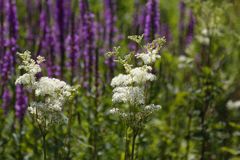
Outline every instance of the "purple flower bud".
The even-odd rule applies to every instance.
[[[16,96],[15,111],[16,117],[20,120],[18,121],[22,121],[24,117],[27,107],[27,103],[28,99],[24,92],[23,87],[19,85],[17,85],[16,88]]]

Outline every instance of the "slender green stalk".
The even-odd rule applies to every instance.
[[[45,133],[42,137],[43,145],[43,154],[44,160],[47,160],[46,149],[46,137]]]
[[[137,135],[136,133],[133,133],[132,140],[132,147],[131,160],[134,160],[135,150],[135,143]]]

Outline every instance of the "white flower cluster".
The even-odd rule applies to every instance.
[[[239,109],[240,107],[240,100],[234,101],[231,100],[227,102],[227,105],[226,105],[229,110],[235,109]]]
[[[113,93],[114,93],[112,99],[113,102],[116,103],[121,103],[121,102],[125,103],[129,103],[133,105],[134,104],[144,104],[144,91],[143,87],[139,87],[130,86],[126,87],[118,87],[114,88]]]
[[[112,99],[113,103],[119,103],[128,104],[130,108],[131,106],[138,107],[133,109],[128,112],[123,111],[118,108],[111,109],[109,113],[114,114],[120,115],[122,117],[130,117],[131,120],[131,115],[142,115],[138,120],[155,111],[161,108],[161,106],[152,104],[146,106],[146,84],[152,81],[156,80],[156,76],[152,73],[151,74],[152,69],[151,65],[161,56],[158,55],[160,47],[158,46],[154,46],[158,41],[153,41],[153,43],[145,46],[146,53],[137,54],[134,56],[138,59],[141,59],[143,63],[137,63],[141,66],[132,67],[134,66],[129,63],[128,59],[124,59],[120,58],[116,60],[118,62],[119,60],[126,70],[126,74],[120,74],[113,78],[111,82],[111,86],[113,87],[113,94]],[[132,38],[135,42],[140,43],[140,39],[143,37],[130,37],[131,40]],[[114,55],[118,58],[118,52]],[[131,57],[129,56],[125,56],[126,58]],[[126,66],[132,66],[130,67],[124,67]]]
[[[65,122],[67,121],[66,117],[64,116],[62,112],[62,108],[66,100],[71,96],[73,89],[72,87],[68,85],[63,81],[58,80],[58,79],[46,77],[42,77],[38,80],[37,81],[36,74],[40,72],[41,72],[40,63],[44,62],[44,58],[40,57],[37,58],[37,61],[34,61],[31,57],[30,52],[26,51],[23,53],[18,53],[18,54],[22,60],[22,65],[18,68],[23,69],[27,72],[21,76],[16,80],[15,84],[20,84],[32,90],[34,90],[34,94],[36,98],[36,101],[32,102],[28,108],[29,113],[33,115],[39,123],[44,123],[47,125],[56,123]]]
[[[141,59],[144,63],[144,64],[148,65],[154,63],[157,59],[161,57],[162,56],[158,55],[158,51],[159,50],[155,49],[151,51],[150,51],[147,53],[141,53],[136,55],[136,57]]]
[[[35,75],[40,72],[41,72],[40,64],[46,60],[43,57],[39,56],[37,58],[37,62],[32,59],[31,58],[31,53],[28,51],[23,52],[25,53],[17,53],[20,57],[22,60],[22,66],[21,64],[18,68],[26,71],[26,73],[21,76],[17,79],[15,83],[17,84],[21,84],[27,87],[31,87],[35,83],[36,79]]]

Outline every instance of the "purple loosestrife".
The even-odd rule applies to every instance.
[[[94,24],[94,15],[91,13],[89,13],[85,15],[86,17],[85,19],[87,23],[85,27],[82,28],[86,28],[84,30],[84,39],[86,44],[85,45],[83,53],[85,58],[86,63],[87,63],[86,67],[87,75],[87,79],[90,86],[91,81],[91,77],[93,72],[93,63],[95,51],[95,45]]]
[[[16,117],[18,118],[20,122],[23,120],[27,107],[27,103],[28,99],[24,92],[24,90],[22,86],[18,85],[16,87],[16,96],[15,111]]]
[[[40,4],[39,3],[40,7],[40,14],[39,18],[40,16],[39,20],[40,30],[41,36],[39,36],[40,38],[38,48],[37,55],[42,55],[44,51],[43,51],[48,44],[46,44],[46,40],[47,24],[47,18],[46,11],[41,2],[39,2]]]
[[[51,16],[50,18],[51,12],[52,9],[53,11],[53,4],[51,0],[45,0],[47,1],[43,3],[40,15],[40,30],[42,34],[41,37],[39,44],[39,49],[38,53],[40,54],[44,54],[47,58],[46,66],[47,68],[47,72],[48,76],[53,77],[59,77],[60,75],[60,67],[56,64],[55,63],[55,58],[56,60],[54,53],[58,53],[59,52],[58,47],[59,47],[57,38],[54,33],[53,31],[55,30],[55,26],[53,27],[50,26]]]
[[[81,52],[84,53],[80,56],[82,57],[84,61],[83,76],[83,85],[87,88],[89,88],[91,81],[91,77],[93,70],[93,64],[95,49],[96,48],[95,43],[95,35],[94,30],[95,32],[94,25],[94,16],[89,10],[88,6],[88,2],[85,0],[81,0],[80,3],[80,14],[81,18],[80,31],[81,41],[80,39],[81,47]]]
[[[5,40],[4,35],[4,0],[0,0],[0,64],[1,66],[1,62],[2,56],[4,52],[4,38]],[[1,73],[1,68],[0,71]]]
[[[195,18],[191,10],[189,13],[189,22],[187,27],[186,38],[186,45],[188,45],[193,41],[194,31],[195,22]]]
[[[6,83],[8,80],[11,73],[10,71],[12,68],[12,63],[13,61],[12,56],[10,52],[11,51],[6,51],[3,57],[1,67],[1,85],[4,85],[2,86],[6,85]]]
[[[2,100],[2,108],[5,114],[7,114],[10,104],[11,97],[9,89],[6,87],[4,87],[3,94],[1,98]]]
[[[78,43],[79,37],[77,33],[76,35],[75,16],[73,12],[71,16],[70,32],[67,38],[67,51],[69,60],[70,60],[68,65],[70,69],[71,73],[71,83],[73,83],[73,79],[75,75],[75,71],[77,70],[79,57],[79,48]]]
[[[156,38],[156,34],[159,34],[160,28],[160,18],[159,5],[158,0],[148,0],[148,1],[146,5],[146,9],[145,24],[144,32],[145,40],[148,42]]]
[[[135,7],[135,11],[134,11],[132,28],[131,32],[135,35],[139,35],[143,34],[144,28],[145,27],[143,27],[145,23],[144,24],[145,16],[145,12],[144,7],[141,7],[139,1],[140,0],[135,0],[134,7]],[[130,50],[136,50],[138,49],[138,45],[134,42],[130,41],[129,46]]]
[[[13,68],[10,68],[13,70],[16,63],[16,55],[17,47],[18,31],[18,27],[19,29],[17,15],[16,5],[16,1],[14,0],[8,0],[7,4],[6,2],[7,16],[8,23],[9,35],[9,48],[11,55],[13,58]]]
[[[166,41],[166,43],[169,43],[172,39],[172,37],[168,24],[163,24],[165,23],[161,24],[161,30],[160,35],[165,37]]]
[[[65,31],[66,27],[64,21],[65,23],[65,15],[64,0],[56,0],[56,24],[55,24],[57,36],[57,44],[59,44],[55,47],[58,47],[60,55],[60,70],[61,78],[63,78],[64,71],[65,65]]]
[[[180,17],[179,18],[179,48],[180,54],[184,54],[184,46],[185,44],[184,45],[185,26],[185,15],[186,9],[185,2],[182,0],[181,0],[179,4]]]
[[[104,0],[104,8],[105,26],[105,36],[106,50],[112,50],[114,41],[116,28],[115,29],[116,18],[115,11],[116,13],[115,4],[116,6],[116,1],[114,0]],[[109,71],[108,78],[106,79],[110,80],[113,76],[114,74],[114,70],[115,64],[113,60],[113,57],[106,59],[106,64],[108,65]]]

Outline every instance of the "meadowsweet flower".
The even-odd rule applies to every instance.
[[[227,105],[226,105],[229,110],[234,109],[239,109],[240,107],[240,100],[234,101],[231,100],[227,102]]]
[[[115,89],[114,87],[112,101],[115,103],[122,103],[120,102],[126,103],[135,104],[133,103],[140,104],[144,104],[144,89],[140,87],[116,87]]]
[[[113,87],[120,86],[126,86],[132,83],[132,77],[130,75],[120,74],[119,75],[113,78],[111,82],[111,86]]]
[[[111,82],[111,86],[115,89],[113,89],[112,102],[117,103],[125,104],[129,105],[129,111],[127,112],[122,109],[118,108],[114,108],[110,110],[110,113],[118,115],[126,120],[131,119],[136,122],[136,125],[143,125],[141,124],[149,114],[161,108],[162,107],[158,105],[150,104],[146,105],[147,102],[146,91],[147,93],[146,86],[149,82],[156,80],[156,76],[152,73],[151,74],[152,69],[151,65],[161,56],[157,55],[163,44],[165,40],[160,38],[153,41],[144,46],[145,49],[143,53],[139,54],[134,54],[134,53],[121,57],[119,53],[120,48],[115,48],[113,52],[108,52],[107,55],[111,56],[115,56],[115,61],[118,62],[124,66],[126,74],[120,74],[113,78]],[[138,36],[129,36],[128,38],[133,41],[140,45],[144,36]],[[131,58],[135,55],[137,59],[141,59],[145,64],[140,63],[135,67],[131,63]]]
[[[148,72],[152,70],[151,66],[143,66],[141,67],[137,67],[131,70],[130,73],[131,76],[133,81],[134,82],[138,84],[143,84],[147,82],[148,81],[154,81],[156,78],[156,76],[151,73]]]
[[[147,65],[150,64],[154,63],[157,59],[161,57],[162,56],[150,53],[144,54],[146,53],[140,53],[142,54],[137,54],[136,57],[141,59],[144,63],[145,64]]]
[[[30,103],[30,105],[28,108],[29,113],[35,118],[37,122],[41,124],[43,123],[47,125],[58,123],[67,122],[66,118],[62,112],[64,103],[69,99],[73,92],[74,88],[65,83],[65,82],[55,78],[41,77],[38,81],[35,75],[41,71],[40,65],[45,59],[42,57],[37,57],[37,59],[35,62],[31,57],[30,52],[27,51],[23,53],[18,53],[18,54],[22,60],[22,65],[19,66],[20,69],[23,69],[27,72],[21,76],[16,80],[15,84],[20,84],[34,91],[35,96],[37,100]]]
[[[162,108],[161,107],[160,105],[149,104],[151,105],[144,106],[146,107],[144,108],[146,111],[153,112],[158,110]]]
[[[117,108],[112,108],[109,112],[110,114],[114,114],[119,113],[119,109]]]
[[[147,92],[147,86],[149,82],[156,80],[156,76],[151,72],[152,68],[149,64],[153,64],[159,56],[157,54],[165,41],[164,39],[157,39],[144,46],[146,53],[142,53],[137,55],[133,52],[128,55],[121,57],[119,50],[121,48],[116,48],[111,52],[106,53],[109,56],[113,56],[117,59],[114,60],[119,63],[124,67],[126,74],[120,74],[113,78],[111,82],[111,86],[114,87],[113,92],[112,98],[112,102],[119,105],[124,104],[124,107],[112,108],[108,113],[117,115],[120,119],[124,121],[126,125],[126,130],[130,129],[132,134],[126,134],[131,136],[125,138],[133,139],[131,146],[135,146],[135,140],[140,130],[143,129],[145,123],[150,115],[155,111],[159,110],[162,107],[159,105],[150,104],[146,105],[148,101]],[[143,36],[129,36],[129,39],[135,42],[140,46]],[[132,57],[136,55],[137,59],[141,59],[144,63],[144,64],[136,62],[137,66],[131,64]],[[134,150],[131,151],[132,155],[129,157],[134,157]],[[127,145],[125,154],[129,148]]]
[[[43,77],[35,84],[36,86],[35,94],[38,96],[43,96],[47,95],[58,96],[60,94],[64,95],[69,96],[71,95],[70,90],[72,88],[63,81],[58,80],[58,79],[46,77]],[[57,95],[54,95],[55,94]]]
[[[15,82],[16,86],[18,84],[26,85],[24,86],[31,85],[31,86],[35,83],[36,79],[35,76],[31,74],[26,73],[24,74],[18,78]]]

